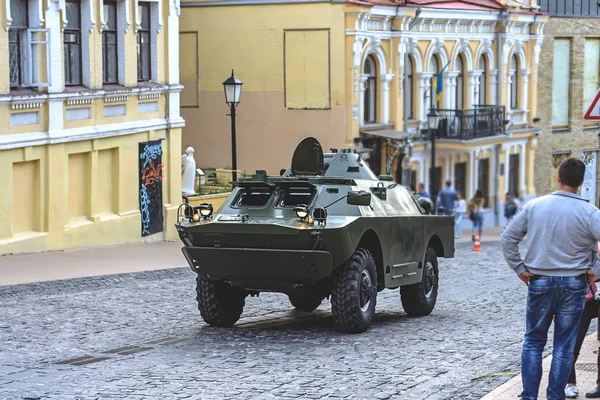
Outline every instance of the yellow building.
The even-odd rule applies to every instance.
[[[181,132],[184,122],[179,113],[180,93],[178,59],[179,1],[149,0],[0,0],[0,103],[0,254],[29,252],[170,238],[176,238],[174,224],[176,209],[181,202],[180,165]]]
[[[244,83],[241,103],[238,109],[238,170],[266,169],[272,174],[287,166],[294,146],[304,136],[316,136],[326,148],[353,145],[362,139],[362,145],[371,149],[370,164],[376,173],[393,175],[398,183],[414,185],[420,181],[436,192],[447,178],[468,198],[479,188],[483,190],[489,205],[509,191],[526,198],[535,194],[533,171],[536,137],[537,69],[546,15],[538,12],[536,1],[455,0],[357,1],[270,1],[258,0],[184,1],[181,22],[181,78],[185,88],[182,94],[182,113],[189,126],[183,130],[183,144],[195,146],[199,165],[221,167],[230,165],[229,121],[221,84],[232,68]],[[429,141],[422,140],[427,133],[427,114],[433,105],[441,115],[439,135],[436,141],[436,179],[430,182],[431,157]],[[439,72],[444,89],[439,100],[429,94]],[[407,137],[412,137],[412,147],[407,146]]]

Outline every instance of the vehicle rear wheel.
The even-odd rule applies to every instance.
[[[333,277],[331,298],[333,319],[340,329],[348,333],[361,333],[368,329],[374,316],[377,292],[377,275],[375,262],[371,253],[367,249],[358,248],[354,253],[351,258],[336,270]]]
[[[323,297],[318,295],[315,291],[309,290],[298,290],[294,292],[287,295],[292,305],[297,309],[303,311],[309,312],[315,310],[322,302]]]
[[[434,248],[428,247],[426,254],[423,272],[422,281],[416,284],[404,286],[400,288],[400,292],[402,305],[407,314],[414,316],[424,316],[429,315],[433,310],[437,301],[439,275],[437,258]]]
[[[242,313],[245,302],[246,293],[240,289],[234,288],[223,282],[212,280],[206,275],[197,275],[197,295],[198,307],[202,318],[207,324],[220,327],[231,327],[238,321]]]

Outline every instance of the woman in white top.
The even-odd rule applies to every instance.
[[[463,217],[467,210],[467,205],[460,192],[457,192],[457,199],[455,203],[455,208],[454,212],[455,216],[455,232],[456,238],[462,237],[462,221]]]

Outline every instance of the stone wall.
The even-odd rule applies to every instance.
[[[600,130],[599,125],[589,126],[589,121],[583,121],[584,108],[588,106],[583,100],[584,80],[585,39],[600,38],[598,27],[599,19],[569,18],[551,18],[544,30],[545,36],[540,57],[540,63],[538,79],[538,115],[541,119],[539,125],[542,129],[542,134],[538,139],[535,166],[535,179],[536,191],[538,195],[545,195],[556,189],[557,166],[565,155],[580,157],[583,150],[595,149],[599,148],[598,137]],[[569,127],[564,129],[553,129],[552,122],[554,44],[554,38],[571,39],[570,83],[569,104],[570,109],[569,122]],[[597,172],[596,199],[600,184]]]

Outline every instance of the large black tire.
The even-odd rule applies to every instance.
[[[242,313],[245,302],[245,293],[242,289],[233,288],[229,285],[223,282],[211,280],[205,275],[198,274],[197,279],[197,294],[198,308],[203,319],[209,325],[221,327],[231,327],[238,321]]]
[[[368,329],[374,316],[377,296],[377,278],[376,265],[372,255],[367,249],[358,248],[349,260],[348,260],[334,272],[332,286],[331,302],[333,319],[340,329],[348,333],[362,333]]]
[[[425,316],[430,314],[433,310],[437,301],[439,277],[438,262],[434,248],[428,247],[426,253],[422,279],[420,283],[404,286],[400,288],[400,292],[402,305],[406,313],[412,316]]]
[[[315,310],[322,302],[323,297],[319,295],[315,291],[309,290],[300,290],[288,294],[289,299],[292,305],[297,309],[303,311],[309,312]]]

